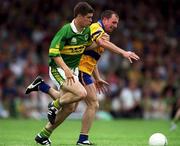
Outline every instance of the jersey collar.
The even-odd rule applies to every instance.
[[[98,22],[103,29],[104,31],[105,29],[104,24],[103,24],[101,19],[99,19]]]
[[[82,32],[83,32],[85,28],[80,32],[78,31],[75,25],[74,20],[70,23],[70,25],[74,33],[78,34],[82,34]]]

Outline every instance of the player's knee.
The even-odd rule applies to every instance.
[[[87,93],[85,89],[81,89],[78,94],[78,95],[80,99],[81,100],[85,99],[87,95]]]
[[[94,108],[96,112],[99,108],[99,102],[97,100],[94,104]]]
[[[86,98],[87,94],[87,91],[84,89],[81,94],[81,96],[83,99]]]
[[[91,101],[87,104],[88,108],[90,108],[94,110],[95,111],[97,111],[99,108],[99,102],[97,100],[93,100]]]

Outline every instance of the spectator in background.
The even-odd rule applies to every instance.
[[[177,128],[177,124],[180,118],[180,100],[179,96],[180,98],[179,90],[177,90],[177,89],[173,84],[174,80],[173,82],[174,77],[170,78],[168,83],[166,87],[164,89],[162,95],[164,98],[167,105],[166,109],[168,112],[169,117],[171,116],[172,119],[170,127],[170,131],[172,131],[176,129]],[[167,110],[168,108],[169,110],[169,111]]]
[[[137,82],[133,80],[129,80],[127,87],[124,87],[121,91],[117,99],[114,99],[114,103],[118,101],[119,101],[118,105],[115,106],[120,107],[111,113],[116,117],[131,118],[142,118],[143,114],[143,110],[141,106],[142,95],[141,91],[138,86]]]
[[[5,109],[3,104],[2,103],[2,91],[0,87],[0,118],[7,118],[9,116],[9,112]]]

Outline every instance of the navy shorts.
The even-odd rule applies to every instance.
[[[86,73],[79,71],[79,81],[80,81],[82,85],[88,85],[93,83],[93,79],[92,76]]]

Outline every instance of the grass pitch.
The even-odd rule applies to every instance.
[[[168,146],[180,146],[180,123],[178,126],[179,128],[172,132],[169,131],[170,123],[169,121],[149,120],[148,121],[144,120],[125,120],[119,119],[121,120],[107,121],[95,121],[93,127],[90,132],[90,140],[98,146],[148,146],[148,139],[151,134],[156,132],[160,132],[166,135],[168,142]],[[0,119],[0,146],[37,146],[34,140],[35,135],[43,128],[47,121],[28,120]],[[52,146],[75,146],[80,130],[80,126],[81,122],[78,120],[67,120],[58,128],[54,132],[51,136]]]

